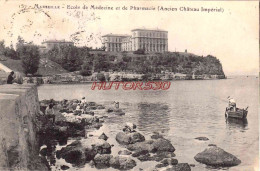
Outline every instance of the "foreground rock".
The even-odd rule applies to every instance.
[[[163,138],[159,138],[155,140],[150,140],[142,142],[134,143],[136,144],[131,144],[127,146],[127,149],[131,151],[142,151],[146,150],[153,153],[158,152],[174,152],[175,150],[175,149],[169,140]]]
[[[96,140],[92,140],[87,139],[80,141],[75,141],[55,153],[58,159],[61,158],[65,159],[66,162],[78,165],[81,165],[88,161],[93,160],[97,153],[98,154],[110,154],[111,152],[111,145],[105,141],[100,139]]]
[[[174,165],[170,168],[166,169],[166,171],[191,171],[191,169],[188,163],[180,163],[176,165]]]
[[[94,159],[94,163],[96,167],[97,168],[101,169],[110,167],[110,162],[109,164],[111,157],[112,159],[112,155],[106,154],[101,154],[103,155],[97,154]]]
[[[116,139],[119,144],[123,144],[127,145],[129,144],[133,144],[137,142],[140,142],[145,141],[145,137],[141,134],[137,132],[129,133],[119,132],[118,134],[117,132]]]
[[[114,156],[116,157],[112,157],[110,160],[110,166],[116,169],[123,170],[128,170],[133,168],[137,165],[136,164],[135,160],[134,160],[128,156]]]
[[[127,156],[114,156],[107,154],[97,154],[94,159],[94,163],[96,167],[100,169],[105,168],[112,167],[116,169],[123,170],[127,170],[131,169],[136,166],[136,162],[131,158]]]
[[[204,164],[217,167],[227,167],[239,165],[241,162],[238,158],[231,154],[218,147],[214,146],[212,146],[210,147],[205,149],[203,152],[199,153],[194,157],[196,161],[197,161]]]

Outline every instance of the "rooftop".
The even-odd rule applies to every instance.
[[[60,40],[49,40],[42,42],[43,43],[74,43],[72,41]]]
[[[138,28],[130,30],[133,31],[155,31],[168,32],[168,31],[156,28],[154,29]]]
[[[130,37],[130,35],[124,34],[114,34],[110,33],[110,34],[103,35],[102,37]]]

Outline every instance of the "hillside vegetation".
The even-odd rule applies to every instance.
[[[128,52],[90,52],[88,48],[85,47],[79,48],[71,46],[70,47],[66,46],[68,47],[55,48],[48,52],[45,56],[61,65],[64,69],[71,71],[75,71],[80,70],[83,75],[90,75],[92,71],[98,72],[103,71],[131,71],[131,72],[144,74],[151,73],[160,73],[163,71],[167,71],[176,73],[191,74],[199,75],[203,74],[218,75],[224,75],[221,63],[216,57],[209,55],[205,57],[195,55],[190,53],[170,52],[163,53],[141,54],[135,54]]]

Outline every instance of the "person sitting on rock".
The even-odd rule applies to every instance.
[[[124,132],[129,132],[127,133],[135,132],[136,126],[135,124],[128,122],[127,123],[126,121],[125,126],[123,129]]]
[[[7,84],[13,84],[14,78],[14,71],[11,71],[9,75],[8,76],[7,80]]]
[[[84,110],[82,108],[81,103],[78,103],[75,111],[76,111],[76,114],[80,115],[84,113]]]
[[[52,103],[50,103],[46,109],[45,111],[45,115],[49,118],[53,119],[53,124],[55,121],[55,112],[53,108],[54,104]]]

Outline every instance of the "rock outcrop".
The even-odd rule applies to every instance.
[[[196,161],[197,161],[204,164],[217,167],[227,167],[239,165],[241,162],[238,158],[231,154],[216,146],[212,146],[210,147],[205,149],[203,152],[199,153],[194,157]]]

